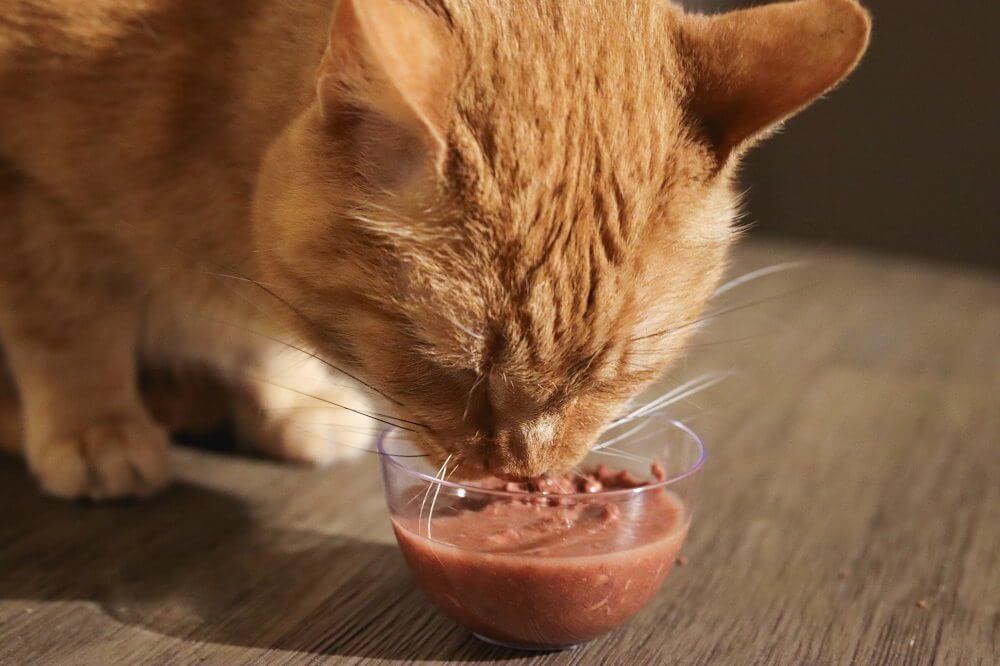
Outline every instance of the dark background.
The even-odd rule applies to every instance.
[[[874,16],[873,42],[864,62],[843,86],[787,124],[785,129],[751,154],[742,175],[742,184],[749,188],[747,220],[755,226],[751,235],[791,237],[821,243],[837,243],[1000,269],[1000,193],[996,184],[1000,74],[1000,0],[862,0]],[[767,3],[735,0],[681,0],[687,8],[711,13],[726,8]]]

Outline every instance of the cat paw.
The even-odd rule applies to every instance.
[[[344,460],[354,459],[373,449],[375,438],[381,424],[363,413],[371,413],[373,405],[365,393],[342,380],[330,377],[323,367],[299,363],[290,372],[287,368],[279,375],[271,375],[274,381],[260,381],[244,388],[244,399],[240,400],[234,414],[240,439],[267,455],[282,460],[322,467]]]
[[[346,416],[343,410],[308,409],[308,414],[266,419],[261,425],[262,431],[256,438],[259,449],[264,453],[278,459],[295,463],[319,467],[326,467],[338,462],[357,458],[366,450],[373,450],[375,436],[365,419]]]
[[[169,439],[165,431],[151,422],[137,419],[121,419],[94,425],[71,437],[29,446],[29,465],[44,491],[50,495],[70,499],[86,498],[98,500],[148,496],[163,488],[170,479],[168,453]]]

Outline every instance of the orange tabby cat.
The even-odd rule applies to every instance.
[[[350,452],[374,423],[357,412],[390,411],[440,463],[449,454],[458,477],[483,471],[529,477],[577,462],[621,405],[670,363],[717,284],[734,231],[733,171],[741,154],[771,128],[831,88],[852,70],[866,47],[870,21],[855,0],[799,0],[711,17],[691,15],[662,0],[0,0],[0,341],[20,403],[18,423],[0,429],[6,445],[21,449],[44,490],[57,496],[103,498],[147,494],[168,482],[167,435],[145,406],[137,381],[139,367],[211,366],[233,387],[240,432],[279,456],[324,463]],[[295,341],[316,354],[290,353],[279,341]],[[326,400],[358,410],[317,411]]]

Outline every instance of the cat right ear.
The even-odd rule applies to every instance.
[[[333,14],[329,43],[317,73],[317,92],[320,109],[330,129],[348,141],[366,175],[381,188],[396,185],[427,164],[439,169],[445,157],[448,107],[455,69],[454,49],[443,21],[410,0],[339,0]]]
[[[690,107],[699,120],[721,163],[750,144],[772,127],[799,111],[838,83],[854,69],[867,47],[871,24],[869,14],[854,0],[798,0],[793,2],[782,2],[711,16],[685,16],[682,20],[680,37],[692,81]]]

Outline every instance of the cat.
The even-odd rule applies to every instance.
[[[437,465],[449,457],[455,479],[491,473],[510,478],[534,477],[578,462],[610,419],[676,357],[723,274],[729,247],[738,234],[733,180],[741,156],[775,127],[847,77],[869,43],[870,18],[855,0],[795,0],[711,16],[694,14],[663,0],[0,0],[0,337],[9,385],[0,435],[8,449],[21,451],[43,490],[58,497],[103,499],[149,495],[169,482],[169,424],[137,378],[149,368],[209,368],[226,389],[225,405],[242,436],[276,456],[323,465],[356,453],[381,421],[405,427]]]

